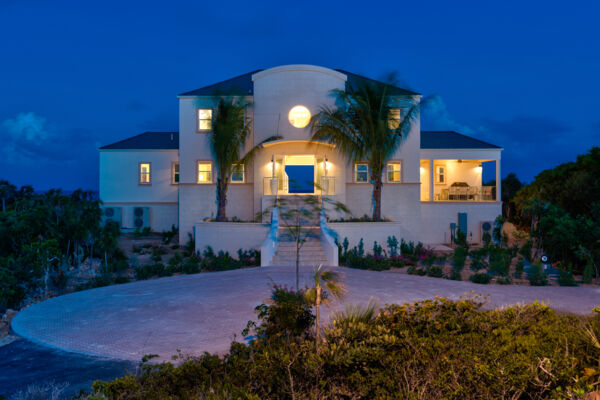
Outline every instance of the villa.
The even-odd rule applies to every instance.
[[[194,238],[197,251],[210,244],[215,250],[226,250],[234,254],[240,248],[262,248],[264,266],[276,259],[278,244],[270,221],[248,222],[211,222],[217,211],[215,166],[209,143],[216,96],[224,94],[240,96],[251,102],[246,115],[252,125],[251,142],[257,143],[270,136],[282,136],[280,140],[267,143],[250,165],[238,165],[228,189],[227,216],[240,221],[254,221],[256,215],[269,207],[276,196],[293,196],[299,194],[329,197],[345,204],[355,216],[371,215],[372,190],[367,163],[350,163],[333,145],[310,140],[309,119],[324,106],[334,106],[331,90],[345,88],[348,83],[369,79],[346,71],[308,65],[289,65],[255,71],[179,95],[179,132],[147,132],[100,148],[100,197],[103,202],[105,220],[116,220],[125,231],[149,227],[154,231],[169,230],[173,225],[179,228],[180,243],[187,241],[190,234]],[[337,248],[333,248],[331,235],[337,234],[342,241],[346,236],[353,247],[362,237],[368,250],[375,240],[385,245],[388,236],[434,244],[448,243],[456,229],[462,229],[470,242],[479,243],[484,234],[490,232],[494,219],[501,214],[500,162],[502,148],[453,131],[421,131],[418,118],[413,124],[409,135],[387,165],[382,192],[382,215],[388,222],[339,222],[321,221],[321,250],[328,264],[337,265]],[[422,99],[420,94],[396,87],[390,94],[390,100],[397,108],[398,118],[406,108]],[[483,165],[495,168],[496,186],[484,186],[482,180]]]

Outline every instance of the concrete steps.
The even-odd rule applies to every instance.
[[[310,237],[306,239],[300,250],[299,259],[300,266],[314,266],[327,263],[327,259],[322,249],[320,238],[320,228],[314,227],[311,232]],[[277,249],[274,256],[270,263],[271,266],[295,266],[296,258],[296,244],[292,237],[287,233],[285,228],[279,229]]]

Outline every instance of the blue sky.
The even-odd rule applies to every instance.
[[[376,78],[396,70],[405,85],[425,95],[435,95],[431,107],[422,114],[423,129],[452,129],[504,146],[502,176],[512,171],[528,182],[540,171],[566,161],[600,143],[599,79],[600,61],[599,1],[554,2],[548,1],[466,2],[462,1],[392,2],[305,1],[289,4],[279,1],[175,2],[0,0],[0,179],[8,179],[17,185],[30,184],[42,190],[52,187],[98,189],[98,147],[147,130],[177,130],[178,124],[177,94],[259,68],[295,63],[313,64],[344,69]]]

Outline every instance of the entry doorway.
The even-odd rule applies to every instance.
[[[285,166],[284,164],[285,177],[284,180],[286,184],[287,193],[292,194],[314,194],[315,190],[314,183],[316,179],[315,172],[315,159],[314,155],[289,155],[284,157]]]

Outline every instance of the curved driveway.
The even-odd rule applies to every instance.
[[[163,278],[89,290],[54,298],[29,307],[18,314],[12,322],[13,332],[37,343],[77,352],[123,359],[139,360],[144,354],[156,354],[167,360],[179,349],[185,354],[197,355],[203,352],[225,352],[236,335],[238,340],[242,340],[240,333],[247,321],[254,318],[253,309],[268,297],[271,283],[292,285],[294,281],[294,267],[266,267]],[[456,299],[470,292],[489,296],[489,305],[495,307],[531,302],[535,300],[548,302],[554,309],[587,315],[595,307],[600,305],[600,287],[546,287],[479,285],[436,278],[420,277],[391,272],[378,272],[339,268],[335,269],[344,273],[348,294],[343,302],[366,304],[372,297],[380,304],[412,302],[437,296]],[[303,268],[301,272],[301,286],[310,284],[311,268]],[[343,309],[343,304],[337,303],[334,307]]]

